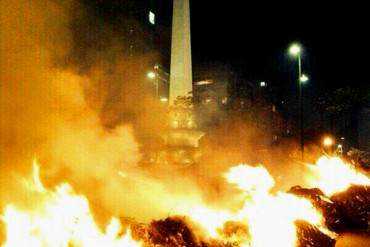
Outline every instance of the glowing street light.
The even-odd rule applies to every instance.
[[[323,146],[328,148],[332,146],[333,146],[334,142],[333,138],[329,136],[328,136],[324,138],[323,141]]]
[[[302,83],[306,83],[309,79],[307,75],[303,74],[302,74],[300,78],[300,82]]]
[[[147,74],[147,78],[151,79],[155,79],[156,78],[156,74],[152,71],[149,71]]]
[[[290,55],[295,56],[299,56],[301,53],[302,49],[300,45],[296,43],[295,43],[291,45],[289,49],[289,51]]]

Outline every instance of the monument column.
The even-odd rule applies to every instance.
[[[191,50],[190,23],[190,11],[189,0],[173,0],[173,14],[172,33],[171,56],[170,79],[170,95],[169,93],[170,104],[173,104],[178,96],[189,96],[192,91],[192,73]]]
[[[170,100],[169,127],[162,136],[166,145],[165,156],[167,162],[182,168],[197,163],[200,157],[200,151],[198,150],[200,138],[205,134],[197,129],[195,122],[192,101],[183,97],[191,96],[193,87],[192,82],[191,42],[190,37],[190,11],[189,0],[174,0],[173,5],[172,39],[171,54],[170,85],[169,102]],[[180,96],[181,100],[174,104]]]

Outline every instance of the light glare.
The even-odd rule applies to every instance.
[[[300,82],[304,83],[308,81],[309,79],[307,75],[303,74],[300,79]]]
[[[167,102],[168,102],[168,98],[164,97],[162,97],[161,96],[160,101],[164,103]]]
[[[328,136],[323,139],[323,144],[325,147],[329,147],[333,145],[334,143],[334,142],[333,138],[332,138]]]
[[[149,22],[153,25],[155,25],[155,14],[151,11],[149,11],[149,16],[148,14]]]
[[[152,71],[151,71],[147,73],[147,77],[150,79],[154,79],[156,76],[156,74]]]
[[[301,46],[297,44],[292,44],[289,49],[289,53],[294,56],[296,56],[300,54],[302,49],[301,50]]]

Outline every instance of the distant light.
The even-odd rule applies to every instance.
[[[345,140],[345,137],[342,137],[339,139],[344,140]]]
[[[308,81],[309,79],[307,75],[303,74],[302,73],[300,80],[301,83],[304,83]]]
[[[188,124],[187,122],[188,128],[193,128],[194,126],[194,122],[192,120],[188,120]]]
[[[208,104],[213,100],[210,98],[206,98],[205,100],[204,98],[203,104]]]
[[[168,102],[168,98],[164,97],[162,97],[161,96],[160,101],[164,103],[167,102]]]
[[[149,22],[153,25],[155,25],[155,14],[151,11],[149,11],[149,17],[148,15],[149,19]]]
[[[333,145],[334,143],[334,141],[332,137],[327,136],[327,138],[326,136],[323,140],[323,144],[325,147],[329,147]]]
[[[342,145],[340,144],[337,145],[338,149],[342,149]]]
[[[300,45],[295,43],[296,44],[292,44],[289,49],[289,53],[293,56],[296,56],[300,54],[302,50],[301,46]]]
[[[175,120],[174,119],[171,123],[171,127],[175,128],[179,128],[179,121]]]
[[[276,110],[276,107],[273,103],[272,108],[272,112],[274,112],[275,114]]]
[[[195,85],[204,85],[213,84],[213,80],[204,80],[196,82],[195,81]]]
[[[261,81],[260,83],[260,87],[266,87],[267,85],[268,84],[264,81]]]
[[[154,79],[156,76],[156,74],[152,71],[150,71],[147,73],[147,77],[150,79]]]

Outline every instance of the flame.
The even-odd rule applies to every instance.
[[[136,241],[131,238],[130,230],[125,235],[121,236],[122,227],[118,219],[113,218],[110,224],[106,227],[105,231],[101,231],[95,222],[91,212],[87,198],[81,195],[75,194],[72,187],[67,183],[59,185],[54,191],[46,189],[43,185],[39,177],[39,167],[34,160],[33,181],[28,184],[27,189],[32,193],[37,193],[36,197],[40,198],[36,206],[26,210],[19,208],[15,205],[10,204],[6,206],[2,219],[6,226],[6,241],[3,247],[12,247],[29,246],[27,247],[60,246],[64,247],[71,246],[79,246],[99,247],[103,246],[112,247],[121,246],[138,247],[143,245]]]
[[[311,170],[314,173],[306,176],[306,180],[310,186],[320,188],[326,195],[330,196],[338,192],[344,191],[352,185],[370,185],[370,179],[365,175],[357,171],[354,167],[337,157],[330,157],[322,156],[316,163],[316,165],[308,164],[307,165]]]
[[[291,194],[282,193],[273,194],[269,192],[274,185],[274,180],[264,167],[252,167],[244,165],[239,166],[231,168],[229,172],[225,175],[228,182],[234,184],[240,189],[245,192],[247,198],[244,206],[238,214],[238,219],[247,221],[251,237],[250,246],[254,247],[285,246],[295,247],[297,240],[295,220],[304,220],[322,229],[323,228],[323,216],[313,206],[309,201],[295,196]]]
[[[200,227],[203,231],[205,238],[217,239],[221,239],[223,238],[222,234],[222,230],[225,223],[234,219],[234,215],[229,212],[225,210],[217,209],[209,207],[205,205],[199,205],[188,208],[184,208],[179,210],[182,214],[187,216],[194,223]]]
[[[201,239],[206,240],[215,240],[235,246],[254,247],[286,246],[291,247],[296,246],[298,239],[296,221],[303,220],[316,227],[324,233],[334,238],[336,236],[324,226],[324,220],[321,212],[314,207],[309,200],[288,193],[278,192],[272,192],[275,182],[269,172],[262,166],[253,167],[246,165],[239,165],[229,169],[225,176],[226,181],[239,189],[237,196],[243,195],[243,205],[236,211],[231,211],[208,205],[199,201],[185,201],[174,209],[176,215],[184,216],[189,220]],[[1,247],[11,247],[28,246],[32,247],[55,246],[97,247],[104,246],[110,247],[123,246],[134,247],[143,246],[146,240],[138,241],[132,238],[130,230],[125,233],[119,220],[113,217],[110,223],[103,229],[97,226],[89,206],[89,201],[85,196],[76,194],[71,186],[67,183],[60,184],[54,190],[46,189],[40,178],[40,170],[36,160],[33,161],[33,179],[24,180],[23,184],[29,193],[32,202],[36,199],[37,203],[30,203],[26,209],[16,204],[7,204],[1,219],[6,225],[5,242]],[[315,176],[309,177],[314,185],[320,188],[326,193],[332,193],[344,190],[352,184],[370,184],[369,179],[338,158],[321,157],[317,162],[317,166],[309,165]],[[236,228],[232,228],[234,223]]]

